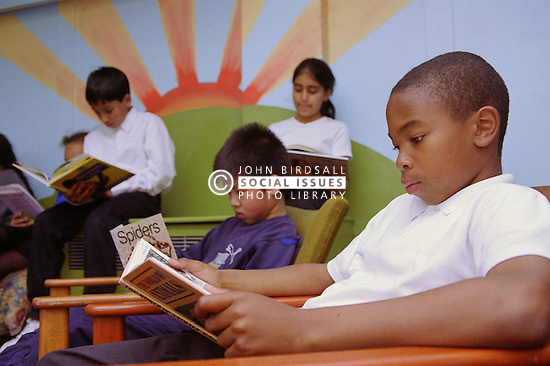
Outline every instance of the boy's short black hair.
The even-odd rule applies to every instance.
[[[252,168],[252,173],[239,175],[266,175],[266,171],[280,176],[288,174],[291,165],[290,158],[285,147],[272,131],[266,127],[256,123],[250,123],[239,128],[233,131],[215,157],[214,166],[214,170],[226,170],[234,177],[238,176],[240,171],[245,171],[246,166]]]
[[[465,120],[470,114],[474,113],[484,106],[493,106],[499,113],[501,122],[499,134],[499,156],[501,155],[504,136],[506,132],[509,110],[509,93],[504,81],[498,73],[488,62],[478,55],[467,52],[457,51],[443,54],[423,63],[409,71],[393,88],[391,94],[407,91],[413,89],[427,93],[437,101],[442,101],[447,107],[452,118],[460,122]]]
[[[125,74],[121,71],[113,67],[102,67],[89,74],[86,86],[86,100],[91,104],[101,101],[105,102],[114,101],[122,101],[126,94],[130,94],[129,82]]]

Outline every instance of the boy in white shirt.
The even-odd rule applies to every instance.
[[[500,75],[481,57],[467,52],[452,52],[437,57],[411,70],[393,89],[387,106],[388,134],[399,153],[396,161],[408,194],[398,197],[370,221],[364,231],[329,264],[301,264],[275,269],[251,271],[219,271],[199,262],[182,259],[171,262],[174,267],[187,269],[222,290],[199,300],[195,308],[196,315],[205,319],[206,329],[219,335],[217,350],[200,335],[183,334],[128,342],[124,347],[108,344],[51,353],[42,359],[40,365],[66,364],[76,360],[81,364],[94,360],[99,363],[155,362],[168,356],[172,359],[307,352],[407,345],[510,348],[537,347],[546,344],[550,334],[550,204],[545,197],[531,188],[514,185],[512,175],[502,175],[501,152],[508,116],[508,91]],[[320,295],[309,300],[302,309],[294,309],[266,296]],[[125,350],[114,354],[114,349]]]
[[[48,294],[48,290],[44,285],[44,279],[58,278],[64,258],[63,245],[83,229],[84,249],[84,276],[116,276],[116,251],[109,232],[112,228],[133,218],[146,217],[160,212],[160,193],[170,186],[175,175],[175,147],[163,122],[158,116],[147,112],[140,112],[132,107],[129,83],[124,73],[116,68],[102,67],[89,74],[86,87],[86,99],[103,124],[87,134],[84,140],[84,152],[97,158],[132,172],[134,176],[107,191],[101,191],[95,184],[77,183],[64,195],[67,201],[45,211],[36,218],[33,231],[33,241],[30,253],[28,272],[28,295],[30,299]],[[114,286],[84,288],[86,293],[114,292]]]

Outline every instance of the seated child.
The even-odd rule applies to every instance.
[[[28,263],[28,256],[32,234],[32,220],[22,212],[12,212],[4,203],[0,201],[0,280],[9,273],[25,268]],[[34,195],[25,176],[22,172],[12,166],[17,160],[11,144],[5,135],[0,134],[0,185],[19,184],[32,195]]]
[[[87,132],[77,132],[70,135],[63,136],[61,143],[64,147],[64,158],[66,161],[71,159],[83,153],[83,148],[85,136],[87,135]],[[59,192],[56,200],[56,204],[60,203],[65,202],[65,197]]]
[[[109,231],[120,224],[126,224],[130,218],[148,217],[160,212],[161,193],[170,187],[175,176],[175,147],[167,129],[161,118],[151,113],[138,111],[132,105],[129,82],[126,76],[122,71],[112,67],[102,67],[89,74],[86,85],[86,99],[102,124],[87,134],[84,139],[83,152],[132,172],[133,176],[105,192],[94,184],[77,182],[64,195],[67,201],[54,206],[41,213],[35,220],[29,260],[27,284],[29,299],[49,294],[43,280],[59,277],[64,258],[63,248],[66,242],[82,231],[84,255],[84,277],[116,276],[116,261],[117,253]],[[114,292],[115,286],[84,287],[84,293]]]
[[[309,58],[302,61],[296,68],[293,75],[293,99],[296,109],[296,115],[288,119],[273,123],[269,127],[283,143],[287,149],[296,149],[336,156],[352,158],[352,150],[348,127],[345,123],[335,119],[336,111],[330,99],[333,93],[336,80],[328,64],[324,60]],[[287,205],[309,209],[319,209],[331,194],[322,190],[304,190],[296,189],[287,198]],[[299,166],[304,167],[309,164],[301,159]]]
[[[218,270],[201,262],[182,259],[170,262],[174,267],[187,269],[213,285],[227,290],[200,298],[195,308],[196,315],[204,319],[207,330],[219,334],[218,345],[198,334],[190,332],[51,352],[40,360],[39,365],[136,363],[196,358],[226,357],[409,345],[507,348],[536,347],[546,344],[550,334],[550,250],[550,204],[544,196],[531,188],[515,185],[512,174],[502,174],[501,151],[508,115],[508,91],[500,75],[481,57],[467,52],[452,52],[434,58],[411,70],[394,86],[387,105],[387,122],[390,139],[399,152],[396,162],[407,192],[390,202],[338,256],[326,264],[299,264],[282,268],[252,271]],[[286,306],[266,296],[316,295],[300,309]]]
[[[283,195],[276,195],[278,189],[258,195],[256,190],[241,190],[235,185],[229,193],[230,203],[236,215],[226,220],[209,232],[199,244],[191,246],[187,251],[183,252],[183,256],[210,264],[218,269],[255,269],[280,267],[293,263],[299,250],[300,244],[296,237],[296,226],[288,216]],[[235,130],[229,137],[215,158],[214,171],[224,170],[230,173],[236,183],[238,175],[245,173],[244,167],[252,167],[253,173],[257,168],[264,169],[270,167],[274,175],[283,175],[290,165],[290,160],[284,146],[270,130],[256,123],[252,123]]]
[[[293,263],[301,245],[301,237],[297,235],[295,225],[286,213],[284,198],[265,194],[261,199],[256,195],[243,195],[239,198],[239,191],[235,186],[229,194],[230,203],[236,215],[225,220],[218,226],[207,233],[203,239],[177,255],[208,263],[217,268],[226,269],[261,269],[285,266]],[[248,124],[236,130],[232,133],[216,156],[214,164],[214,170],[222,169],[232,173],[236,179],[240,166],[272,167],[273,174],[283,175],[283,166],[288,167],[290,162],[286,149],[270,130],[258,124]],[[136,339],[156,335],[176,333],[186,329],[185,325],[167,314],[159,316],[130,316],[126,318],[126,339]],[[22,337],[17,344],[6,349],[0,356],[0,360],[6,360],[6,364],[33,365],[38,361],[38,330]],[[70,309],[70,347],[92,344],[92,323],[90,318],[86,317],[82,308]]]

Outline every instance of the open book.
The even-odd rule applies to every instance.
[[[161,213],[160,213],[126,225],[120,225],[110,230],[110,233],[120,258],[123,268],[125,268],[128,261],[136,244],[140,239],[144,239],[149,243],[169,257],[173,259],[177,259],[176,252],[165,224]]]
[[[193,311],[197,300],[203,295],[211,294],[205,289],[206,283],[189,272],[175,269],[168,265],[168,257],[141,238],[136,245],[119,281],[123,285],[139,295],[209,339],[216,342],[218,337],[205,329],[202,320],[195,316]]]
[[[14,183],[0,186],[0,199],[13,213],[22,212],[31,219],[35,217],[44,210],[38,201],[25,189],[19,183]]]
[[[133,176],[134,174],[118,167],[109,164],[86,154],[80,154],[64,163],[56,169],[51,177],[39,169],[29,165],[18,162],[12,165],[30,176],[48,186],[56,189],[62,192],[67,192],[75,182],[92,182],[98,184],[101,190],[106,191],[110,189],[117,184]]]
[[[315,174],[322,175],[330,175],[334,176],[341,175],[348,176],[349,170],[349,158],[347,157],[329,155],[317,152],[307,150],[307,147],[298,148],[297,146],[287,147],[287,151],[290,157],[293,167],[302,167],[309,166]]]

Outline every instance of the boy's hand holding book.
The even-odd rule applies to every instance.
[[[215,287],[210,285],[186,269],[180,270],[176,267],[169,266],[169,262],[177,262],[145,240],[141,238],[135,245],[118,282],[178,319],[199,333],[213,341],[217,342],[217,335],[208,331],[204,326],[203,320],[195,315],[194,309],[197,301],[204,295],[211,295],[210,290],[218,291]],[[215,273],[213,272],[201,270],[200,273]],[[125,258],[125,254],[121,256],[121,261]],[[118,226],[115,231],[119,230]]]
[[[67,201],[77,204],[84,203],[92,200],[93,199],[97,189],[97,185],[93,183],[89,182],[77,182],[71,186],[68,191],[63,193],[63,194]]]
[[[218,335],[218,345],[226,349],[225,357],[237,357],[267,354],[290,353],[303,351],[304,343],[295,340],[305,340],[309,318],[303,310],[292,307],[265,296],[248,292],[233,291],[229,292],[204,296],[199,299],[195,308],[195,314],[203,320],[207,330]]]
[[[172,259],[168,261],[168,264],[174,268],[181,270],[186,270],[202,280],[208,284],[204,288],[211,293],[216,293],[225,292],[225,290],[221,289],[221,271],[214,267],[203,262],[189,259],[185,258],[180,258],[176,260]]]

